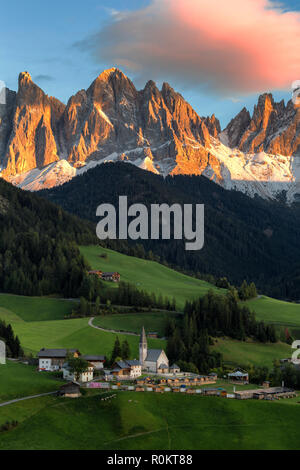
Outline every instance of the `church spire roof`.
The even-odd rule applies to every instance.
[[[145,330],[143,325],[140,337],[140,344],[147,344],[147,342]]]

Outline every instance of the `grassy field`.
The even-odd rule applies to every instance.
[[[117,335],[113,333],[104,332],[91,328],[88,324],[89,318],[78,319],[45,321],[36,322],[10,321],[15,332],[19,337],[23,348],[28,352],[35,354],[43,347],[48,348],[78,348],[82,354],[99,354],[110,355]],[[127,339],[130,345],[132,358],[138,357],[138,349],[139,337],[128,335],[120,335],[121,340]],[[149,339],[149,347],[156,348],[165,347],[165,341],[157,339]]]
[[[286,406],[288,400],[278,403],[230,400],[212,397],[186,396],[179,394],[160,394],[120,392],[117,397],[109,402],[101,402],[98,394],[93,394],[76,400],[50,397],[41,398],[6,407],[0,409],[0,423],[14,419],[19,421],[19,426],[11,431],[1,434],[0,449],[96,449],[117,450],[164,449],[168,450],[191,449],[299,449],[300,435],[299,421],[300,417],[300,407],[294,401],[292,406]]]
[[[258,320],[262,320],[268,323],[272,323],[276,326],[284,326],[293,329],[293,327],[300,329],[300,304],[286,302],[264,296],[262,296],[259,298],[247,301],[246,303],[250,308],[256,312],[256,317]]]
[[[63,319],[67,315],[71,313],[73,308],[76,304],[75,302],[62,299],[55,299],[47,297],[29,297],[6,294],[0,294],[0,318],[5,320],[26,321],[24,322],[55,320]]]
[[[140,333],[142,327],[144,326],[147,333],[152,331],[157,332],[160,336],[164,336],[166,322],[168,318],[172,318],[176,321],[180,320],[182,314],[157,312],[157,313],[152,312],[146,313],[142,313],[122,314],[118,314],[96,317],[92,324],[106,329],[110,329],[120,331],[127,331],[136,333]]]
[[[9,361],[4,365],[0,365],[0,403],[3,402],[18,398],[57,390],[62,383],[59,381],[53,378],[51,374],[37,372],[35,367]]]
[[[241,342],[236,340],[226,339],[217,339],[213,349],[221,353],[222,353],[224,362],[233,364],[237,366],[241,366],[251,364],[259,366],[266,366],[271,367],[273,363],[274,359],[279,359],[291,356],[291,347],[287,344],[278,342],[274,344],[270,343],[265,344],[253,342]]]
[[[116,271],[120,273],[122,281],[133,283],[138,288],[153,292],[167,296],[171,299],[175,297],[177,303],[177,307],[183,309],[186,300],[199,297],[205,294],[210,288],[218,292],[224,292],[209,283],[185,275],[168,268],[158,263],[124,255],[114,251],[97,246],[85,246],[80,248],[81,252],[93,269],[97,269],[105,271]],[[106,254],[108,258],[100,258],[100,254]]]

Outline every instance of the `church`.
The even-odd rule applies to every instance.
[[[144,327],[143,326],[140,338],[139,349],[139,360],[142,366],[142,370],[150,372],[159,373],[169,373],[169,361],[164,350],[160,349],[148,349],[147,341]]]

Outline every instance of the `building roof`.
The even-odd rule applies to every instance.
[[[231,377],[248,377],[248,373],[244,373],[240,371],[237,371],[233,373],[229,373],[228,376]]]
[[[124,361],[119,361],[117,363],[116,361],[116,365],[120,368],[118,369],[128,369],[130,367],[128,363]]]
[[[148,349],[147,356],[145,360],[145,361],[152,362],[156,362],[159,358],[160,356],[163,351],[162,349]]]
[[[70,382],[61,386],[60,389],[61,390],[63,391],[68,390],[75,390],[76,388],[77,392],[80,388],[80,386],[77,382],[73,381],[71,382]]]
[[[168,369],[168,365],[164,364],[166,363],[161,363],[163,364],[160,364],[159,369]]]
[[[38,354],[38,357],[47,358],[64,358],[66,357],[68,352],[73,353],[80,352],[76,349],[46,349],[44,348],[40,350]]]
[[[85,355],[81,357],[84,357],[82,358],[88,361],[96,361],[94,362],[99,361],[105,361],[106,357],[103,355]]]
[[[141,364],[138,360],[134,359],[135,360],[128,360],[125,362],[131,366],[140,366]]]
[[[171,369],[180,369],[178,365],[174,363],[170,368]]]
[[[104,272],[103,271],[102,276],[108,276],[119,275],[119,273],[115,272]]]

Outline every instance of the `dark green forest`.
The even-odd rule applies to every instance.
[[[67,297],[77,297],[84,280],[85,272],[88,267],[80,253],[77,244],[93,243],[97,241],[95,235],[93,225],[66,213],[60,208],[36,195],[16,188],[0,179],[0,290],[6,292],[27,295],[36,295],[61,294]]]
[[[240,285],[245,278],[249,282],[254,281],[259,290],[274,297],[295,300],[300,299],[300,204],[294,204],[291,208],[281,201],[267,201],[257,197],[252,199],[237,191],[227,191],[205,177],[197,176],[177,176],[164,178],[124,163],[108,163],[93,169],[60,187],[42,191],[41,195],[60,205],[67,211],[96,223],[96,208],[103,203],[111,203],[118,207],[118,198],[122,195],[128,195],[128,204],[143,203],[149,208],[151,204],[176,203],[205,204],[205,247],[199,252],[185,252],[184,241],[139,240],[139,245],[122,241],[112,241],[108,246],[130,255],[148,257],[150,251],[152,258],[184,271],[203,278],[212,275],[216,278],[227,277],[231,284]]]

